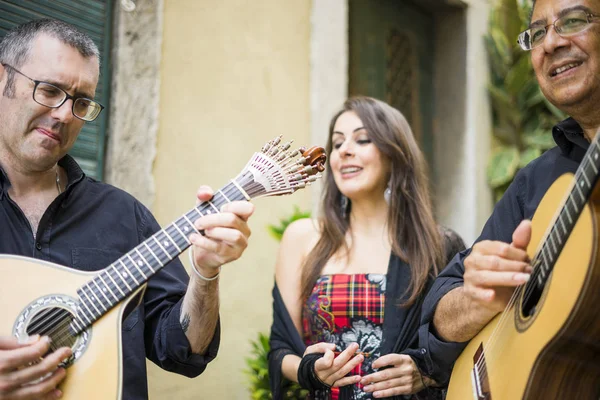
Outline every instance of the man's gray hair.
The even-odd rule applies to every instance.
[[[27,61],[32,44],[39,34],[44,34],[53,37],[70,46],[78,50],[81,55],[87,58],[94,57],[100,60],[100,56],[98,48],[91,38],[85,33],[71,25],[62,21],[51,19],[40,19],[28,22],[15,27],[9,31],[0,43],[0,62],[11,66],[18,69]],[[7,83],[4,90],[4,95],[9,96],[13,96],[14,86],[14,71],[9,68],[7,70]]]

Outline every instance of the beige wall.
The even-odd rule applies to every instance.
[[[160,116],[154,172],[156,192],[153,211],[161,224],[169,223],[193,206],[195,189],[202,183],[217,189],[238,173],[253,152],[259,150],[266,141],[280,134],[299,145],[310,144],[309,63],[310,1],[242,0],[224,2],[215,0],[164,0],[163,49],[161,65]],[[219,356],[200,377],[193,380],[164,372],[153,365],[148,367],[151,399],[248,399],[246,378],[242,372],[246,367],[244,360],[250,353],[249,339],[255,339],[258,332],[267,332],[271,322],[271,291],[277,243],[267,234],[265,227],[290,213],[294,204],[310,209],[310,191],[306,190],[289,197],[260,199],[255,202],[257,208],[250,224],[253,231],[249,246],[242,259],[223,268],[220,286],[222,338]]]

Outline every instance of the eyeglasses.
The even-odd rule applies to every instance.
[[[549,27],[554,26],[556,33],[562,37],[567,37],[581,32],[588,28],[593,20],[599,17],[582,10],[574,10],[557,19],[552,24],[545,26],[535,26],[530,28],[519,34],[517,42],[523,50],[531,50],[543,43],[544,39],[547,34]]]
[[[4,67],[9,68],[33,82],[35,84],[32,95],[35,102],[41,105],[51,108],[59,108],[69,99],[73,99],[72,112],[75,117],[84,121],[91,121],[95,120],[104,108],[104,106],[93,100],[83,97],[78,97],[72,96],[62,89],[52,84],[45,82],[32,79],[15,68],[7,64],[2,64]]]

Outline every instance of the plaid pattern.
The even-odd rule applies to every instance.
[[[336,343],[336,352],[344,351],[350,343],[357,342],[359,346],[359,350],[365,357],[364,361],[352,371],[349,375],[367,375],[374,372],[371,366],[372,362],[380,356],[380,345],[382,337],[382,327],[384,315],[386,276],[382,274],[338,274],[334,275],[323,275],[317,281],[304,307],[303,312],[304,341],[308,345],[320,342]],[[372,399],[371,394],[362,392],[361,385],[354,385],[355,399]],[[334,388],[332,392],[332,399],[338,399],[338,390]]]

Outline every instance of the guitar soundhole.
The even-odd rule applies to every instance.
[[[31,303],[17,316],[13,328],[13,335],[21,341],[25,341],[32,335],[48,336],[51,340],[48,354],[62,347],[70,347],[73,355],[61,363],[61,367],[68,367],[79,359],[87,349],[91,339],[92,328],[88,327],[77,335],[73,334],[70,326],[77,312],[79,303],[76,299],[66,295],[54,294],[36,299]]]
[[[521,306],[521,312],[524,317],[530,317],[534,315],[536,311],[536,308],[541,298],[543,291],[543,285],[540,289],[536,281],[529,281],[524,287],[524,291]]]
[[[26,329],[28,335],[31,336],[37,334],[41,336],[49,336],[51,340],[50,348],[52,352],[61,347],[71,347],[75,344],[77,337],[71,334],[69,326],[74,317],[69,311],[63,308],[55,307],[42,310],[33,317]]]

